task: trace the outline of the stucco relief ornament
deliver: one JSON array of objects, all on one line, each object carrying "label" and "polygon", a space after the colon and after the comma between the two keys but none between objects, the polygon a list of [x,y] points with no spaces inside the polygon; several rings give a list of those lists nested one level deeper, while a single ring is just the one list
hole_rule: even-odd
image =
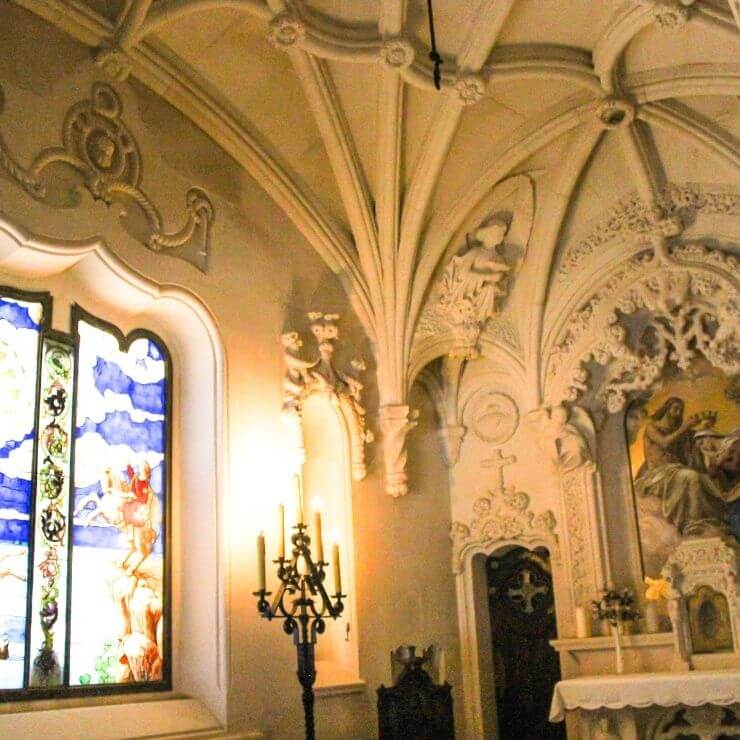
[{"label": "stucco relief ornament", "polygon": [[514,487],[505,487],[492,491],[475,501],[473,505],[473,518],[469,523],[453,522],[450,534],[453,545],[453,572],[460,573],[463,569],[463,559],[465,551],[470,548],[481,548],[488,552],[491,544],[501,541],[520,541],[526,544],[536,540],[544,540],[550,544],[550,551],[554,559],[558,557],[558,538],[556,534],[556,520],[552,510],[546,510],[536,515],[530,508],[530,497]]},{"label": "stucco relief ornament", "polygon": [[398,37],[385,40],[381,48],[380,54],[382,62],[387,66],[393,68],[401,69],[409,67],[414,62],[415,53],[414,49],[410,42],[402,37]]},{"label": "stucco relief ornament", "polygon": [[468,246],[464,253],[452,257],[442,276],[436,312],[444,318],[449,325],[454,337],[454,345],[450,356],[473,359],[479,356],[478,342],[482,331],[489,320],[500,308],[501,301],[508,294],[508,276],[512,268],[500,254],[499,249],[508,230],[508,224],[498,219],[494,219],[479,227],[474,233],[472,240],[467,236]]},{"label": "stucco relief ornament", "polygon": [[[560,264],[557,278],[562,284],[592,255],[598,252],[600,247],[618,239],[627,240],[637,245],[648,245],[656,229],[655,207],[642,200],[637,193],[633,193],[613,207],[604,219],[599,222],[595,229],[580,241],[568,247]],[[671,184],[664,188],[657,200],[662,216],[658,221],[664,224],[666,231],[663,235],[670,236],[680,233],[682,226],[694,223],[700,215],[740,216],[740,193],[724,190],[707,190],[705,186],[695,183]],[[666,233],[670,228],[674,233]]]},{"label": "stucco relief ornament", "polygon": [[[587,385],[586,363],[593,361],[605,367],[605,377],[600,386],[599,395],[611,413],[622,411],[630,394],[650,389],[659,379],[669,362],[689,373],[696,358],[702,356],[716,367],[731,375],[740,371],[740,293],[736,278],[739,265],[736,256],[695,243],[677,245],[670,252],[664,239],[656,239],[654,256],[631,261],[631,269],[620,271],[577,312],[556,352],[553,370],[558,377],[570,367],[571,378],[561,378],[569,385],[564,399],[574,401]],[[641,328],[637,334],[630,317],[643,317]]]},{"label": "stucco relief ornament", "polygon": [[187,221],[178,232],[165,232],[159,211],[141,188],[142,174],[142,159],[136,141],[121,120],[122,104],[114,90],[106,84],[97,83],[92,86],[91,99],[76,104],[68,112],[63,125],[63,147],[46,149],[39,153],[27,169],[17,164],[0,137],[0,169],[35,199],[57,207],[70,207],[78,205],[80,200],[76,185],[69,187],[68,180],[56,176],[60,165],[73,169],[82,179],[84,185],[93,197],[109,206],[114,203],[124,206],[120,216],[127,231],[154,252],[165,251],[170,255],[186,260],[202,271],[206,271],[210,228],[215,213],[206,194],[198,188],[191,188],[186,195]]},{"label": "stucco relief ornament", "polygon": [[485,91],[485,79],[479,75],[473,74],[469,74],[460,77],[456,80],[454,86],[457,94],[457,98],[460,103],[465,106],[477,104],[483,98]]},{"label": "stucco relief ornament", "polygon": [[285,49],[299,44],[306,38],[306,27],[297,17],[294,13],[288,11],[275,16],[269,23],[268,41],[277,48]]},{"label": "stucco relief ornament", "polygon": [[335,344],[340,336],[336,323],[340,315],[309,312],[308,317],[311,322],[311,330],[317,345],[318,359],[304,359],[299,356],[304,343],[297,332],[289,332],[282,335],[282,343],[285,350],[286,372],[283,383],[283,418],[293,438],[290,442],[296,456],[295,465],[303,461],[302,412],[304,399],[314,393],[326,393],[330,396],[345,419],[350,434],[353,478],[358,481],[366,476],[365,445],[373,441],[374,436],[366,426],[366,411],[362,403],[363,384],[359,381],[359,374],[367,368],[362,360],[350,361],[351,373],[336,369],[334,362]]}]

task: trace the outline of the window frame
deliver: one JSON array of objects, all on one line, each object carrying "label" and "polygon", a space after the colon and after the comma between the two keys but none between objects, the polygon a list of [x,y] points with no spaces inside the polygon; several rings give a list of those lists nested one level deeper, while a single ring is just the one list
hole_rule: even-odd
[{"label": "window frame", "polygon": [[[32,494],[29,510],[29,524],[24,669],[24,686],[16,689],[0,689],[0,704],[12,702],[138,694],[171,691],[173,682],[172,516],[173,365],[169,347],[154,331],[137,327],[126,334],[114,324],[88,311],[75,302],[70,305],[69,332],[55,330],[52,323],[54,302],[53,295],[47,291],[28,291],[0,284],[0,298],[38,303],[44,308],[40,323],[37,353],[32,472],[31,471]],[[120,352],[127,352],[137,339],[146,339],[155,343],[162,354],[165,370],[164,384],[163,455],[164,470],[163,485],[165,493],[161,528],[163,568],[162,577],[162,650],[163,670],[161,680],[110,684],[70,686],[69,661],[71,643],[73,532],[78,375],[80,342],[79,327],[80,320],[115,337]],[[36,513],[36,492],[39,434],[38,423],[41,400],[41,362],[45,337],[69,344],[74,355],[74,368],[72,386],[72,428],[69,465],[69,499],[66,513],[69,523],[69,541],[67,559],[67,582],[66,631],[63,648],[65,659],[62,684],[57,687],[33,687],[29,685],[32,660],[30,655],[34,558]]]}]

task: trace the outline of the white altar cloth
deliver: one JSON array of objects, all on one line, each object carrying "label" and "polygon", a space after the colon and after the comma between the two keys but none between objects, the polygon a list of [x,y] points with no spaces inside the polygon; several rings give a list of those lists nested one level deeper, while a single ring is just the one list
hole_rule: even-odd
[{"label": "white altar cloth", "polygon": [[627,707],[641,708],[651,706],[665,707],[678,705],[695,706],[710,704],[725,706],[740,702],[740,669],[667,673],[647,673],[589,676],[566,679],[557,683],[554,690],[550,713],[550,721],[557,722],[564,720],[566,710],[582,709],[590,711],[601,709],[621,709]]}]

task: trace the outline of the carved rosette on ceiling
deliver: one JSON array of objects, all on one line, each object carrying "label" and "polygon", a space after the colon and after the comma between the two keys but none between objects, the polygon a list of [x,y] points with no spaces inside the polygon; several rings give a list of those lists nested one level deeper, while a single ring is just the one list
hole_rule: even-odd
[{"label": "carved rosette on ceiling", "polygon": [[574,401],[589,386],[588,362],[594,362],[605,367],[605,378],[600,382],[599,396],[611,413],[623,410],[630,394],[650,389],[660,379],[667,364],[672,363],[687,372],[697,358],[703,357],[730,376],[740,371],[740,286],[737,258],[719,249],[710,249],[697,242],[668,247],[655,245],[655,253],[639,255],[621,266],[575,313],[561,332],[561,339],[552,351],[549,364],[547,396],[552,399]]},{"label": "carved rosette on ceiling", "polygon": [[317,344],[319,359],[304,359],[299,355],[304,343],[297,332],[289,332],[282,335],[282,341],[285,352],[286,372],[283,385],[283,419],[292,438],[291,445],[295,458],[293,463],[297,471],[305,458],[302,429],[303,401],[313,393],[323,393],[330,397],[345,420],[350,436],[353,480],[360,481],[366,476],[365,445],[373,441],[374,436],[366,426],[366,411],[362,404],[363,385],[358,375],[366,369],[363,360],[351,360],[351,373],[336,369],[334,362],[335,344],[340,336],[336,323],[340,315],[309,311],[307,315],[311,323],[311,330]]},{"label": "carved rosette on ceiling", "polygon": [[268,40],[274,46],[279,49],[286,49],[293,46],[299,45],[306,37],[306,26],[292,11],[287,11],[273,17],[269,24]]},{"label": "carved rosette on ceiling", "polygon": [[122,222],[127,231],[153,251],[166,253],[189,262],[202,271],[206,272],[210,230],[214,215],[212,203],[200,188],[191,188],[186,195],[187,221],[178,232],[164,232],[161,214],[141,188],[142,174],[142,158],[135,139],[120,119],[123,105],[114,90],[106,84],[96,82],[93,86],[90,99],[76,104],[69,111],[64,121],[62,135],[63,147],[42,150],[27,169],[18,164],[0,136],[0,171],[18,184],[35,199],[56,207],[71,207],[80,203],[76,185],[69,187],[67,179],[59,175],[59,166],[71,167],[82,179],[82,183],[94,198],[110,206],[115,202],[129,209],[122,212]]},{"label": "carved rosette on ceiling", "polygon": [[381,61],[387,66],[396,69],[403,69],[408,67],[413,63],[415,55],[415,51],[411,43],[406,39],[402,37],[396,37],[385,40],[380,50]]},{"label": "carved rosette on ceiling", "polygon": [[[681,28],[686,25],[692,15],[690,9],[696,0],[647,0],[651,7],[653,15],[658,26],[663,29],[668,30],[673,30]],[[640,0],[644,4],[646,0]]]},{"label": "carved rosette on ceiling", "polygon": [[553,559],[557,560],[559,556],[558,538],[555,532],[556,520],[552,511],[546,510],[538,514],[530,510],[530,496],[512,487],[500,487],[473,502],[473,517],[469,523],[454,521],[451,527],[451,537],[453,545],[453,573],[463,572],[465,553],[471,549],[487,552],[492,551],[494,545],[499,542],[517,542],[527,546],[541,542],[545,542]]},{"label": "carved rosette on ceiling", "polygon": [[483,97],[485,93],[485,80],[481,75],[473,74],[467,74],[457,78],[454,85],[457,96],[458,102],[464,106],[469,106],[478,103]]}]

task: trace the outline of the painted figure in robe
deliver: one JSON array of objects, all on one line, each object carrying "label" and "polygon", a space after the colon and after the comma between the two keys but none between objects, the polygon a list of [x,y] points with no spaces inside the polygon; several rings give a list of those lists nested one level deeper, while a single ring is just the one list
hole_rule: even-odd
[{"label": "painted figure in robe", "polygon": [[660,499],[663,516],[674,525],[681,535],[706,535],[725,532],[724,522],[726,501],[721,490],[704,465],[697,439],[698,433],[714,425],[716,414],[710,411],[701,412],[684,420],[684,401],[674,396],[667,399],[652,415],[645,428],[644,441],[644,463],[638,472],[635,481],[635,491],[640,496],[653,496]]}]

